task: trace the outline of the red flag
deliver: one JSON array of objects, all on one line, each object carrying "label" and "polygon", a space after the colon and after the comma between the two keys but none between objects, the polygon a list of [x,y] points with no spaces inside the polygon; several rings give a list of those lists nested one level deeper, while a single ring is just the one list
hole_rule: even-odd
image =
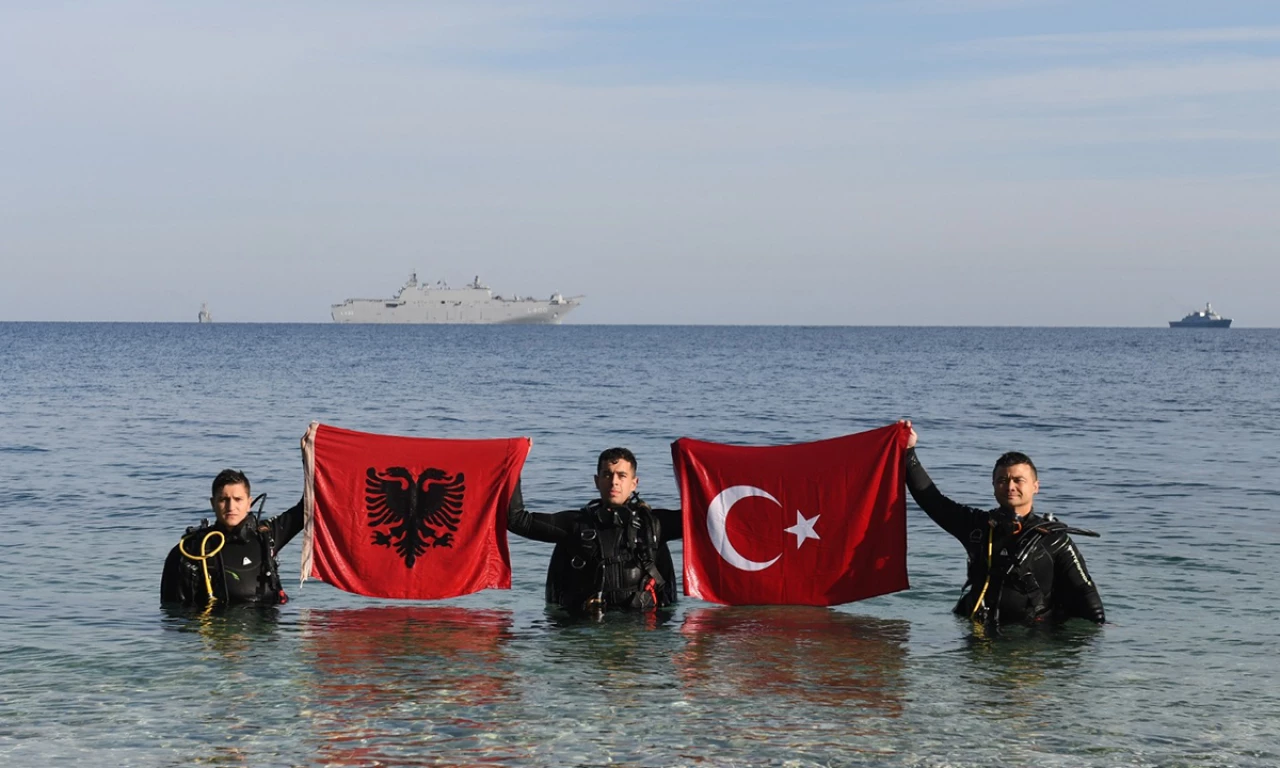
[{"label": "red flag", "polygon": [[835,605],[906,589],[906,526],[903,458],[908,432],[906,426],[896,424],[862,433],[811,443],[766,447],[739,447],[681,438],[672,445],[675,474],[681,493],[684,524],[684,594],[726,604],[782,604]]},{"label": "red flag", "polygon": [[313,576],[346,591],[373,597],[408,599],[434,599],[452,597],[488,588],[511,588],[510,560],[506,537],[507,508],[532,442],[527,438],[468,440],[413,438],[364,433],[313,423],[304,440],[305,483],[302,579]]}]

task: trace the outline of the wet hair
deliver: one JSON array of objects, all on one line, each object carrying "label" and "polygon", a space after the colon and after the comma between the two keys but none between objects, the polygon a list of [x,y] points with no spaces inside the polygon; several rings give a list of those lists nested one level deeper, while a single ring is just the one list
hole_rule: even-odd
[{"label": "wet hair", "polygon": [[621,460],[626,460],[631,466],[634,473],[637,469],[638,463],[634,455],[630,450],[620,447],[615,447],[604,451],[600,455],[597,464],[597,475],[601,474],[607,466]]},{"label": "wet hair", "polygon": [[993,469],[992,475],[994,480],[996,473],[1003,468],[1007,468],[1018,465],[1027,465],[1031,470],[1033,479],[1038,479],[1038,473],[1035,466],[1030,457],[1021,452],[1011,451],[1000,456],[997,460]]},{"label": "wet hair", "polygon": [[238,470],[228,468],[221,471],[212,482],[211,497],[216,497],[219,491],[227,485],[242,484],[246,487],[246,492],[249,492],[251,487],[248,479],[244,473]]}]

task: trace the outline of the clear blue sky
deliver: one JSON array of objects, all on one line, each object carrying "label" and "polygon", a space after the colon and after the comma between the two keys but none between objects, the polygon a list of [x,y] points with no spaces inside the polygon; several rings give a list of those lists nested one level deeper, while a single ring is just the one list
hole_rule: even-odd
[{"label": "clear blue sky", "polygon": [[462,285],[477,274],[502,294],[587,294],[572,323],[1159,325],[1209,300],[1241,326],[1280,327],[1280,2],[977,0],[781,2],[62,2],[9,0],[0,7],[0,320],[192,320],[204,300],[220,321],[328,321],[328,306],[349,296],[390,296],[409,273]]}]

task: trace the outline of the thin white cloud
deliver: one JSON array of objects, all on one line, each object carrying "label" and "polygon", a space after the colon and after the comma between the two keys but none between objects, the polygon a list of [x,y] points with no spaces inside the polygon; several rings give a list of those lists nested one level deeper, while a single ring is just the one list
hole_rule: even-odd
[{"label": "thin white cloud", "polygon": [[1241,44],[1280,43],[1280,27],[1272,26],[1150,30],[1103,31],[1090,33],[1025,35],[972,40],[950,46],[957,51],[1024,56],[1030,55],[1057,56],[1115,53],[1131,54],[1154,50],[1212,46],[1237,46]]},{"label": "thin white cloud", "polygon": [[[1007,76],[989,77],[930,90],[934,97],[960,100],[979,99],[986,103],[1073,109],[1111,105],[1118,106],[1142,104],[1163,100],[1179,100],[1223,96],[1246,96],[1280,92],[1280,57],[1266,58],[1232,57],[1160,64],[1154,63],[1129,65],[1062,68]],[[1246,101],[1238,105],[1247,108],[1253,105]]]},{"label": "thin white cloud", "polygon": [[887,11],[914,14],[959,14],[986,13],[1019,9],[1056,6],[1065,4],[1071,0],[882,0],[868,5]]}]

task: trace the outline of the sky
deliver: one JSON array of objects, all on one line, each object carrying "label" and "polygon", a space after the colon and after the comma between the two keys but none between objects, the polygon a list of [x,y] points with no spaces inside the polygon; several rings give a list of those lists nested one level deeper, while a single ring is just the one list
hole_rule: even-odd
[{"label": "sky", "polygon": [[1160,326],[1210,301],[1238,327],[1280,327],[1280,3],[1273,0],[849,0],[841,2],[554,0],[185,2],[6,0],[0,6],[0,321],[192,321],[205,301],[218,322],[329,322],[329,306],[348,297],[390,297],[410,275],[460,286],[478,275],[499,294],[587,296],[568,323],[645,324]]}]

